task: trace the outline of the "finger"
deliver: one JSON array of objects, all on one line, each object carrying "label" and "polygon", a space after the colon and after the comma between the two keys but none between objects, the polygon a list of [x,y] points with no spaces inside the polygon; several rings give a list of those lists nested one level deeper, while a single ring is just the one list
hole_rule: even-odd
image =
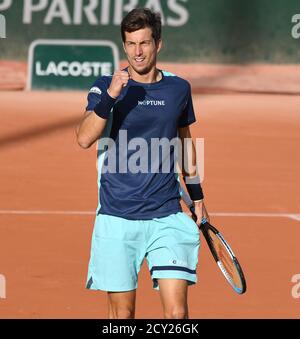
[{"label": "finger", "polygon": [[[116,72],[115,74],[114,72],[113,79],[119,79],[126,78],[126,74],[123,73],[125,72]],[[128,75],[127,73],[127,77],[128,79]]]},{"label": "finger", "polygon": [[204,217],[208,219],[209,219],[209,217],[208,213],[204,204],[202,206],[202,212]]},{"label": "finger", "polygon": [[199,228],[201,225],[203,216],[201,215],[203,214],[197,214],[197,218],[196,223],[198,226]]},{"label": "finger", "polygon": [[129,79],[129,77],[128,73],[126,73],[122,72],[124,73],[119,73],[114,75],[115,78],[122,79]]},{"label": "finger", "polygon": [[124,78],[120,79],[120,80],[122,83],[126,83],[127,84],[129,80],[130,79],[122,79]]},{"label": "finger", "polygon": [[115,83],[116,85],[121,86],[126,86],[128,82],[128,79],[118,78],[117,79]]},{"label": "finger", "polygon": [[122,72],[120,71],[116,71],[113,76],[114,77],[118,77],[122,75]]},{"label": "finger", "polygon": [[121,76],[120,80],[121,79],[123,81],[127,81],[128,82],[129,81],[129,77],[127,76]]},{"label": "finger", "polygon": [[129,79],[130,77],[128,73],[126,72],[122,72],[118,75],[123,79]]},{"label": "finger", "polygon": [[126,71],[121,71],[120,73],[123,75],[125,75],[129,76],[129,73]]}]

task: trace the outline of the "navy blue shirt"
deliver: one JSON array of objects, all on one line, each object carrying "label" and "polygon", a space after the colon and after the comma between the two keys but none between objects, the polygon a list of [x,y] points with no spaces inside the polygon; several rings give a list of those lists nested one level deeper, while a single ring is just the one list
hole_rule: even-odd
[{"label": "navy blue shirt", "polygon": [[[136,220],[144,220],[167,216],[181,211],[178,175],[173,171],[176,164],[174,157],[174,147],[169,148],[168,161],[161,147],[158,153],[153,151],[161,140],[174,141],[178,135],[178,128],[187,126],[196,121],[193,106],[191,94],[191,87],[187,81],[167,72],[162,72],[162,79],[157,82],[148,84],[140,83],[130,79],[127,85],[122,91],[115,103],[105,133],[115,142],[115,147],[108,147],[103,151],[98,153],[99,158],[98,162],[99,184],[99,202],[98,213],[111,215]],[[110,85],[112,76],[103,76],[94,83],[88,95],[88,105],[86,110],[90,111],[94,110],[95,106],[101,99],[102,93],[106,91]],[[133,173],[131,164],[135,165]],[[141,145],[145,147],[141,149]]]}]

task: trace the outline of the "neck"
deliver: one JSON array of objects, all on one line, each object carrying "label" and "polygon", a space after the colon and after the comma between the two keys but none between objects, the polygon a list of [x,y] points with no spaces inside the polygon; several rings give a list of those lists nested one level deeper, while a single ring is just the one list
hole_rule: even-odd
[{"label": "neck", "polygon": [[156,67],[153,67],[148,73],[144,74],[140,74],[135,71],[130,65],[128,68],[129,75],[132,80],[143,83],[153,83],[158,81],[161,80],[161,74]]}]

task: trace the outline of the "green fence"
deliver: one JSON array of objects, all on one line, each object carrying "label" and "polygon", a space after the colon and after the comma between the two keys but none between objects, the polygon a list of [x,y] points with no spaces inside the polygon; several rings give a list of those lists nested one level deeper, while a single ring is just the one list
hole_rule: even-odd
[{"label": "green fence", "polygon": [[90,39],[111,40],[121,47],[119,26],[122,18],[131,8],[139,6],[147,6],[162,13],[164,25],[163,33],[164,41],[164,48],[161,53],[161,60],[170,61],[215,62],[237,63],[250,62],[273,62],[279,63],[300,62],[300,36],[299,18],[292,21],[294,15],[300,13],[300,0],[253,0],[249,1],[241,0],[1,0],[0,5],[0,12],[6,17],[6,39],[0,39],[0,59],[26,59],[30,43],[37,39]]}]

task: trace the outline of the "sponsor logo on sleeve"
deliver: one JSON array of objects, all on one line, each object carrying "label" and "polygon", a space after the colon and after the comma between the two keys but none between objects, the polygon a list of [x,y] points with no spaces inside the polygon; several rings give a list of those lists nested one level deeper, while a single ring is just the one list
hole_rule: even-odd
[{"label": "sponsor logo on sleeve", "polygon": [[89,93],[93,93],[101,95],[102,91],[97,87],[92,87],[89,92]]}]

